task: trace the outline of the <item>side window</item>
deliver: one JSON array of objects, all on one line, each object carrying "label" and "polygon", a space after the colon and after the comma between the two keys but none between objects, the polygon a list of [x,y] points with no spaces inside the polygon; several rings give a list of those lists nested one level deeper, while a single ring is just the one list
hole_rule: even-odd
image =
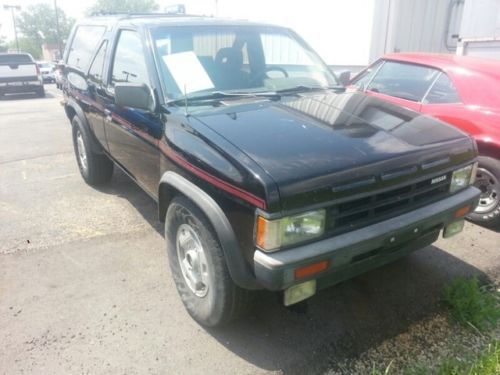
[{"label": "side window", "polygon": [[102,78],[105,58],[107,47],[107,40],[101,46],[98,51],[90,68],[88,75],[90,80],[96,83],[102,83]]},{"label": "side window", "polygon": [[106,29],[104,26],[78,26],[70,48],[67,60],[67,64],[80,69],[84,71],[88,68],[98,43]]},{"label": "side window", "polygon": [[460,103],[461,101],[457,91],[454,86],[451,80],[445,73],[441,73],[440,77],[436,80],[434,84],[423,101],[424,104],[433,104],[456,103]]},{"label": "side window", "polygon": [[402,63],[391,61],[387,61],[379,70],[369,85],[368,90],[416,102],[420,102],[432,83],[439,73],[438,70],[428,67],[406,63]]},{"label": "side window", "polygon": [[362,90],[366,89],[366,87],[380,67],[384,62],[382,59],[377,62],[365,70],[358,76],[355,79],[352,83],[352,85],[358,89]]},{"label": "side window", "polygon": [[117,83],[129,82],[132,83],[143,83],[150,84],[147,72],[147,67],[143,51],[142,43],[140,37],[136,32],[127,30],[121,30],[115,52],[112,70],[111,85],[113,86]]}]

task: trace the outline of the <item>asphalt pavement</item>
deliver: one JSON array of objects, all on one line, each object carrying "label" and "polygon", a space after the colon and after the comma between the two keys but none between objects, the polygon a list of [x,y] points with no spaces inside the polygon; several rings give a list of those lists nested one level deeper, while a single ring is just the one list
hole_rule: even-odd
[{"label": "asphalt pavement", "polygon": [[498,282],[500,278],[500,233],[467,223],[463,233],[412,254],[401,260],[321,292],[297,309],[284,309],[277,294],[259,292],[254,308],[247,317],[224,329],[207,330],[195,323],[185,311],[172,282],[167,263],[162,224],[158,222],[155,203],[118,169],[108,186],[98,189],[87,186],[79,175],[72,146],[69,122],[60,103],[60,91],[49,85],[46,98],[18,97],[0,101],[0,374],[265,374],[270,373],[315,374],[324,372],[337,361],[354,357],[441,310],[440,295],[443,285],[456,277],[475,275]]}]

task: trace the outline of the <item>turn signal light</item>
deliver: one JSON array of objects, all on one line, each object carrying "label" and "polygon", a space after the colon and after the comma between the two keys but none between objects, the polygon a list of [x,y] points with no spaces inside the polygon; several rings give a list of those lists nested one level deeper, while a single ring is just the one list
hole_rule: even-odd
[{"label": "turn signal light", "polygon": [[472,206],[468,205],[457,210],[454,215],[454,218],[460,218],[466,216],[471,211],[471,207]]},{"label": "turn signal light", "polygon": [[324,271],[328,269],[329,265],[329,261],[325,260],[317,263],[314,263],[310,265],[303,267],[295,269],[294,273],[295,279],[301,279],[309,277],[313,275]]}]

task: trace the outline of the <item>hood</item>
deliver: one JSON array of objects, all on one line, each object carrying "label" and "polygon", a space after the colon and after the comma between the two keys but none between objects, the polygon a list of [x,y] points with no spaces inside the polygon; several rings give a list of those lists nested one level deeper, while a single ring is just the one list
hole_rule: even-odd
[{"label": "hood", "polygon": [[225,138],[261,166],[277,184],[281,197],[285,198],[327,184],[340,183],[342,179],[350,180],[362,177],[365,173],[374,173],[374,169],[394,170],[425,159],[436,158],[448,152],[442,143],[460,140],[468,146],[469,150],[473,147],[469,137],[452,127],[431,118],[357,92],[339,94],[325,92],[286,97],[279,101],[269,101],[230,103],[217,109],[193,114],[201,121]]}]

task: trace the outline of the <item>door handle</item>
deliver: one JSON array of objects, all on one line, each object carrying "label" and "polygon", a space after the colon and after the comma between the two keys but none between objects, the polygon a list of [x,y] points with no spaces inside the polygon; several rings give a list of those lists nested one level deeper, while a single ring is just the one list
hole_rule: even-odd
[{"label": "door handle", "polygon": [[111,123],[112,119],[112,112],[108,109],[104,109],[104,114],[106,118],[106,121],[110,121]]}]

